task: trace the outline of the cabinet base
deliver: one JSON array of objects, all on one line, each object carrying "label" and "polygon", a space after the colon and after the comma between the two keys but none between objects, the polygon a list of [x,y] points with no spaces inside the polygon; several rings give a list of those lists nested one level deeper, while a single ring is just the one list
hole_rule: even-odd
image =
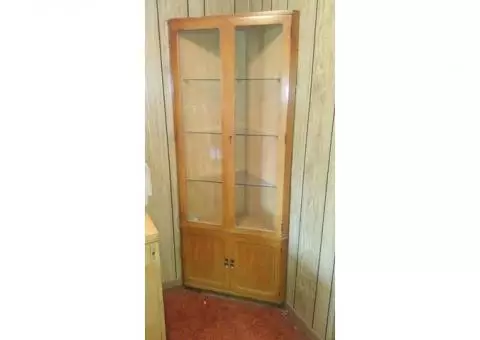
[{"label": "cabinet base", "polygon": [[209,287],[201,287],[196,285],[186,284],[186,283],[182,286],[186,289],[196,291],[200,293],[207,294],[211,294],[227,298],[258,303],[275,306],[276,307],[281,307],[285,306],[285,302],[280,300],[270,300],[262,299],[251,297],[247,297],[230,291],[218,289],[213,289]]}]

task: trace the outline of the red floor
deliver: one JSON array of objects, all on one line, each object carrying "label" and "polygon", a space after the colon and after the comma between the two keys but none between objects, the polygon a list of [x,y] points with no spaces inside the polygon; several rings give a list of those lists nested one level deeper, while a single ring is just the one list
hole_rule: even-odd
[{"label": "red floor", "polygon": [[285,310],[252,302],[227,298],[180,288],[166,290],[164,299],[166,316],[167,340],[248,340],[252,339],[259,340],[281,339],[288,340],[309,340],[294,325],[291,319],[287,316]]}]

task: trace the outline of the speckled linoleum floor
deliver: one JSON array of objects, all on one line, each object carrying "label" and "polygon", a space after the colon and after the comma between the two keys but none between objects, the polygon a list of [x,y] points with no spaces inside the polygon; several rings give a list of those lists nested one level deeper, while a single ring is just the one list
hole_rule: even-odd
[{"label": "speckled linoleum floor", "polygon": [[168,289],[164,294],[165,314],[168,340],[271,340],[309,340],[306,336],[294,326],[293,321],[286,311],[272,306],[214,295],[183,288]]}]

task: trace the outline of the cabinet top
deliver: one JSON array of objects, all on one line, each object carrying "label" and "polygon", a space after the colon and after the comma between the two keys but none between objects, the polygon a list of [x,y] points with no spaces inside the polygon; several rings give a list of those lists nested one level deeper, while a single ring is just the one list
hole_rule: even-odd
[{"label": "cabinet top", "polygon": [[241,13],[212,15],[210,16],[192,17],[174,18],[167,20],[170,26],[175,25],[180,25],[184,24],[188,22],[193,23],[197,22],[200,23],[207,21],[226,20],[230,19],[239,20],[245,20],[245,24],[255,25],[259,21],[263,19],[272,18],[277,18],[289,16],[295,16],[299,15],[299,11],[295,10],[279,10],[275,11],[251,12]]}]

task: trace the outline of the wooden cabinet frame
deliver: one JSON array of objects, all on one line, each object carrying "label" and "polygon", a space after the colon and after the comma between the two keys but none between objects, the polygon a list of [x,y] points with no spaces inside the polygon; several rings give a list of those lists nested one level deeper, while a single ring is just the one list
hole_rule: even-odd
[{"label": "wooden cabinet frame", "polygon": [[[265,12],[193,18],[181,18],[169,20],[170,37],[170,57],[173,87],[173,102],[178,179],[180,222],[182,237],[182,249],[185,243],[185,239],[201,233],[226,240],[228,244],[226,257],[232,256],[237,250],[235,240],[242,238],[270,247],[275,254],[271,261],[276,266],[271,270],[281,283],[275,287],[275,295],[271,292],[245,293],[234,291],[235,282],[231,282],[233,275],[226,275],[225,288],[213,287],[197,282],[184,272],[184,280],[188,285],[227,292],[275,302],[282,302],[284,297],[289,215],[294,112],[297,63],[299,13],[295,11],[273,11]],[[276,138],[275,212],[272,218],[272,227],[263,229],[239,228],[236,221],[236,191],[235,165],[236,135],[235,131],[236,89],[236,29],[265,26],[269,25],[281,25],[281,56],[282,64],[278,79],[280,86],[279,120]],[[185,122],[182,116],[182,90],[180,38],[180,32],[198,31],[201,30],[219,30],[219,43],[220,74],[219,81],[221,93],[220,97],[221,133],[221,151],[223,155],[221,162],[221,175],[217,182],[221,184],[222,210],[221,224],[205,221],[194,221],[187,217],[188,203],[187,191],[186,148],[184,137],[184,128]],[[183,267],[191,268],[192,252],[190,248],[187,252],[182,250]],[[191,248],[194,241],[190,238],[188,242]],[[252,282],[255,282],[255,273],[252,273]],[[211,248],[207,246],[203,251],[208,252]],[[224,258],[216,259],[223,262]]]}]

